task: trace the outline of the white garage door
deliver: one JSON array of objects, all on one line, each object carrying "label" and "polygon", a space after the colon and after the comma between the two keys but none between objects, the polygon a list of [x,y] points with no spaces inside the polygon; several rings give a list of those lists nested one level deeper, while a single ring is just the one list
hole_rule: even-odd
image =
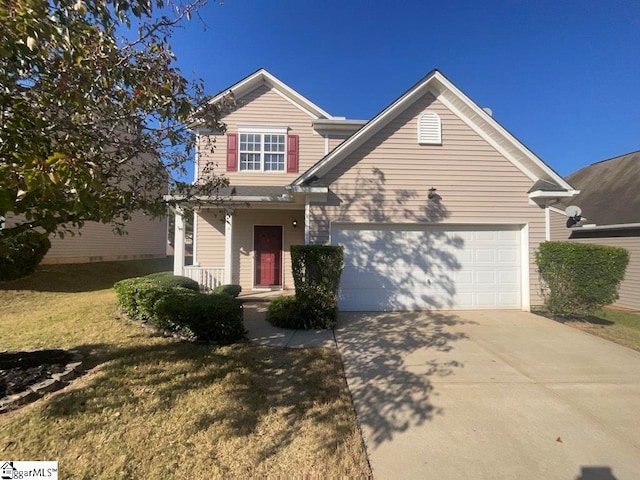
[{"label": "white garage door", "polygon": [[368,311],[441,309],[521,308],[521,275],[520,230],[519,226],[482,226],[438,227],[419,225],[335,224],[332,228],[332,244],[344,246],[345,266],[340,285],[340,309],[347,311]]}]

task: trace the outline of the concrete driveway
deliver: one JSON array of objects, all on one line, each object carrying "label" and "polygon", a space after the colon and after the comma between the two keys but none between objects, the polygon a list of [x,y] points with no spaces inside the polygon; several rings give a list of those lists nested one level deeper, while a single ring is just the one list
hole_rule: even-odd
[{"label": "concrete driveway", "polygon": [[490,479],[635,480],[640,478],[640,353],[535,315],[517,311],[475,311],[469,312],[411,313],[342,313],[335,334],[376,479]]}]

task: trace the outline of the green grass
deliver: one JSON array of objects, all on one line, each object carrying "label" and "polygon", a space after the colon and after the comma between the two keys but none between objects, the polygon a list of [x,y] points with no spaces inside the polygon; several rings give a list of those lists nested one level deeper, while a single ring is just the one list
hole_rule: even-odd
[{"label": "green grass", "polygon": [[368,477],[370,473],[337,351],[329,349],[284,350],[242,343],[223,347],[196,345],[162,337],[141,325],[118,316],[112,284],[119,279],[169,269],[163,261],[137,261],[68,266],[45,266],[28,279],[0,285],[0,327],[3,333],[0,351],[42,348],[74,348],[81,351],[93,369],[66,388],[18,410],[0,416],[0,458],[20,460],[58,460],[62,478],[164,478],[167,471],[180,471],[180,477],[209,478],[272,476]]},{"label": "green grass", "polygon": [[572,326],[576,326],[586,331],[638,351],[640,351],[640,315],[635,313],[608,308],[604,308],[597,312],[594,316],[589,318],[582,322],[572,322]]},{"label": "green grass", "polygon": [[538,313],[570,326],[601,337],[627,347],[640,351],[640,314],[629,311],[625,311],[611,308],[604,308],[599,310],[593,315],[585,318],[565,317],[554,316],[542,310]]}]

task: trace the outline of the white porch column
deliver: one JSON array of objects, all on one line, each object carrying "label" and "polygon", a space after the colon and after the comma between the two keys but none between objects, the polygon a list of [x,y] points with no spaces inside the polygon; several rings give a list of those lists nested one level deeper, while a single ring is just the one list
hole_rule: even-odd
[{"label": "white porch column", "polygon": [[233,239],[233,210],[226,210],[225,215],[225,249],[224,282],[226,284],[232,284],[232,277],[233,253],[232,249]]},{"label": "white porch column", "polygon": [[550,229],[551,229],[550,224],[550,207],[548,199],[545,203],[545,238],[546,242],[551,240]]},{"label": "white porch column", "polygon": [[310,241],[310,217],[311,219],[310,210],[310,202],[308,194],[305,198],[305,204],[304,227],[304,241],[305,245],[309,245]]},{"label": "white porch column", "polygon": [[183,275],[184,271],[185,255],[185,228],[183,215],[184,213],[182,207],[176,206],[174,211],[175,213],[175,223],[174,254],[174,275]]}]

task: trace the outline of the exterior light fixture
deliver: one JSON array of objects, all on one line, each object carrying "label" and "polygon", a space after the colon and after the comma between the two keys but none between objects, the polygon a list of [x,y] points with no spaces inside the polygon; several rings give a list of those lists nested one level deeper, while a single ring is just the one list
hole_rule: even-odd
[{"label": "exterior light fixture", "polygon": [[428,199],[432,200],[437,197],[436,190],[438,190],[434,187],[431,187],[428,191]]},{"label": "exterior light fixture", "polygon": [[293,228],[297,228],[298,224],[297,220],[293,220],[292,222],[292,226]]}]

